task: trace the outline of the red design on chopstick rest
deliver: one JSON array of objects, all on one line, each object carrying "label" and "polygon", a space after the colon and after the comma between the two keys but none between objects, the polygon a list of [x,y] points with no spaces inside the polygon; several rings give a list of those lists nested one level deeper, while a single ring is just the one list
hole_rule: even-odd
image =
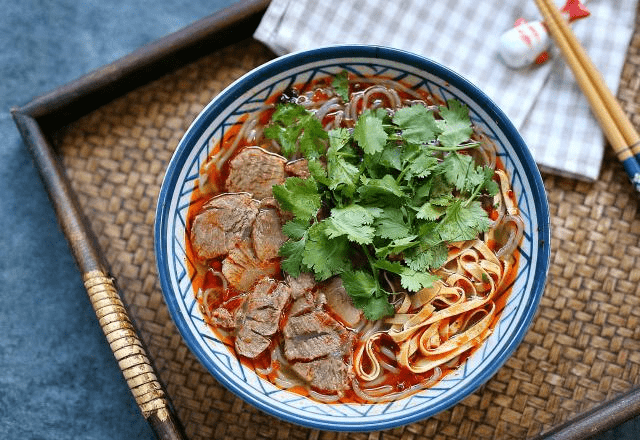
[{"label": "red design on chopstick rest", "polygon": [[568,0],[564,6],[559,10],[563,13],[570,23],[578,19],[585,18],[590,15],[590,12],[580,0]]},{"label": "red design on chopstick rest", "polygon": [[[532,64],[541,64],[545,62],[549,59],[549,55],[548,50],[550,46],[551,42],[547,28],[543,21],[527,22],[524,18],[519,18],[515,23],[513,28],[503,34],[500,39],[499,54],[503,62],[508,66],[512,68],[520,68],[528,66]],[[588,16],[591,14],[580,0],[568,0],[560,10],[568,21],[571,22]]]}]

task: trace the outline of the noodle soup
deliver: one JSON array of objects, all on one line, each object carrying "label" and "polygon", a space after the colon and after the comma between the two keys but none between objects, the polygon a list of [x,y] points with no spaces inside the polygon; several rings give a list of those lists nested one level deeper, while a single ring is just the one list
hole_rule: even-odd
[{"label": "noodle soup", "polygon": [[[207,324],[242,363],[276,386],[326,403],[379,403],[393,401],[433,386],[459,367],[491,335],[513,285],[519,262],[518,248],[525,227],[507,173],[491,139],[461,116],[467,109],[455,100],[448,101],[389,79],[351,75],[328,77],[294,85],[265,99],[265,103],[231,128],[201,165],[186,219],[187,266],[194,294]],[[302,121],[307,125],[297,131],[291,129]]]}]

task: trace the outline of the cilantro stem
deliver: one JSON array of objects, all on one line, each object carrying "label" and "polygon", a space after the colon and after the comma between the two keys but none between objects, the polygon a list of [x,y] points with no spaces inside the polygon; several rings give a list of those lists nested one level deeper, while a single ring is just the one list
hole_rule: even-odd
[{"label": "cilantro stem", "polygon": [[378,271],[377,267],[375,267],[373,259],[368,250],[366,246],[361,246],[364,254],[365,254],[374,274],[376,277],[377,279]]},{"label": "cilantro stem", "polygon": [[379,282],[379,272],[377,267],[375,266],[374,261],[368,250],[366,246],[362,246],[362,249],[365,255],[366,256],[375,280],[376,286],[378,292],[382,289]]},{"label": "cilantro stem", "polygon": [[408,167],[404,167],[402,171],[400,173],[396,179],[396,183],[400,184],[401,181],[408,170]]},{"label": "cilantro stem", "polygon": [[480,192],[484,187],[484,182],[476,186],[473,192],[465,202],[463,206],[468,207],[471,202],[475,200],[478,196]]},{"label": "cilantro stem", "polygon": [[470,148],[475,148],[481,145],[477,142],[474,143],[465,144],[461,144],[455,147],[444,147],[436,145],[428,145],[428,148],[433,150],[449,152],[458,151]]},{"label": "cilantro stem", "polygon": [[[396,183],[400,184],[400,183],[404,176],[409,170],[409,167],[405,165],[396,179]],[[421,152],[419,150],[414,152],[405,160],[405,164],[409,163],[410,162],[418,156]]]}]

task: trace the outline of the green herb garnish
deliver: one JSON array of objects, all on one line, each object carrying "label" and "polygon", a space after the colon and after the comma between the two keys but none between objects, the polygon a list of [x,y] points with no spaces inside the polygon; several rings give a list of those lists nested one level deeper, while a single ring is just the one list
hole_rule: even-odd
[{"label": "green herb garnish", "polygon": [[316,158],[323,154],[325,149],[325,142],[327,138],[327,133],[323,128],[319,120],[301,106],[293,104],[287,104],[278,106],[271,119],[271,125],[265,129],[264,133],[266,137],[276,140],[280,144],[283,156],[290,157],[298,151],[308,158]]},{"label": "green herb garnish", "polygon": [[[307,270],[319,281],[339,275],[354,304],[363,310],[368,320],[394,314],[383,272],[398,275],[403,288],[414,292],[430,285],[439,278],[430,271],[440,267],[446,259],[449,244],[474,238],[489,227],[490,221],[478,198],[482,194],[494,195],[498,190],[491,168],[476,165],[472,157],[463,151],[479,145],[471,140],[472,128],[466,106],[451,99],[435,112],[421,105],[402,108],[391,115],[381,110],[363,112],[352,130],[341,128],[325,132],[312,114],[301,107],[291,104],[279,105],[265,134],[279,142],[286,157],[301,154],[308,159],[311,178],[289,177],[283,185],[274,186],[273,193],[283,209],[291,212],[295,218],[284,225],[283,231],[289,238],[280,249],[283,270],[295,277]],[[337,76],[333,83],[341,83],[342,79]]]},{"label": "green herb garnish", "polygon": [[346,102],[349,100],[349,88],[348,75],[347,71],[343,70],[333,78],[332,82],[332,86],[335,90],[338,95]]}]

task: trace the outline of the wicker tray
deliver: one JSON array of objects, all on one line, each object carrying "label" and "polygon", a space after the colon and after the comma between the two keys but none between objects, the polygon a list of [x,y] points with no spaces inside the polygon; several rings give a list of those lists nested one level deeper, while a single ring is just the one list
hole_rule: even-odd
[{"label": "wicker tray", "polygon": [[[599,181],[587,183],[549,175],[543,176],[551,207],[552,259],[548,283],[533,325],[514,354],[487,384],[456,406],[424,421],[381,433],[339,433],[315,431],[276,420],[243,402],[216,382],[186,347],[170,318],[160,290],[153,253],[153,226],[155,206],[164,170],[183,132],[207,102],[237,77],[275,55],[250,37],[269,1],[249,0],[204,20],[13,111],[14,118],[38,166],[83,277],[101,325],[144,417],[148,420],[159,439],[227,439],[462,439],[585,438],[640,414],[640,392],[635,388],[640,380],[640,217],[637,198],[616,158],[608,151]],[[640,33],[637,29],[629,49],[618,96],[637,127],[640,121]]]}]

